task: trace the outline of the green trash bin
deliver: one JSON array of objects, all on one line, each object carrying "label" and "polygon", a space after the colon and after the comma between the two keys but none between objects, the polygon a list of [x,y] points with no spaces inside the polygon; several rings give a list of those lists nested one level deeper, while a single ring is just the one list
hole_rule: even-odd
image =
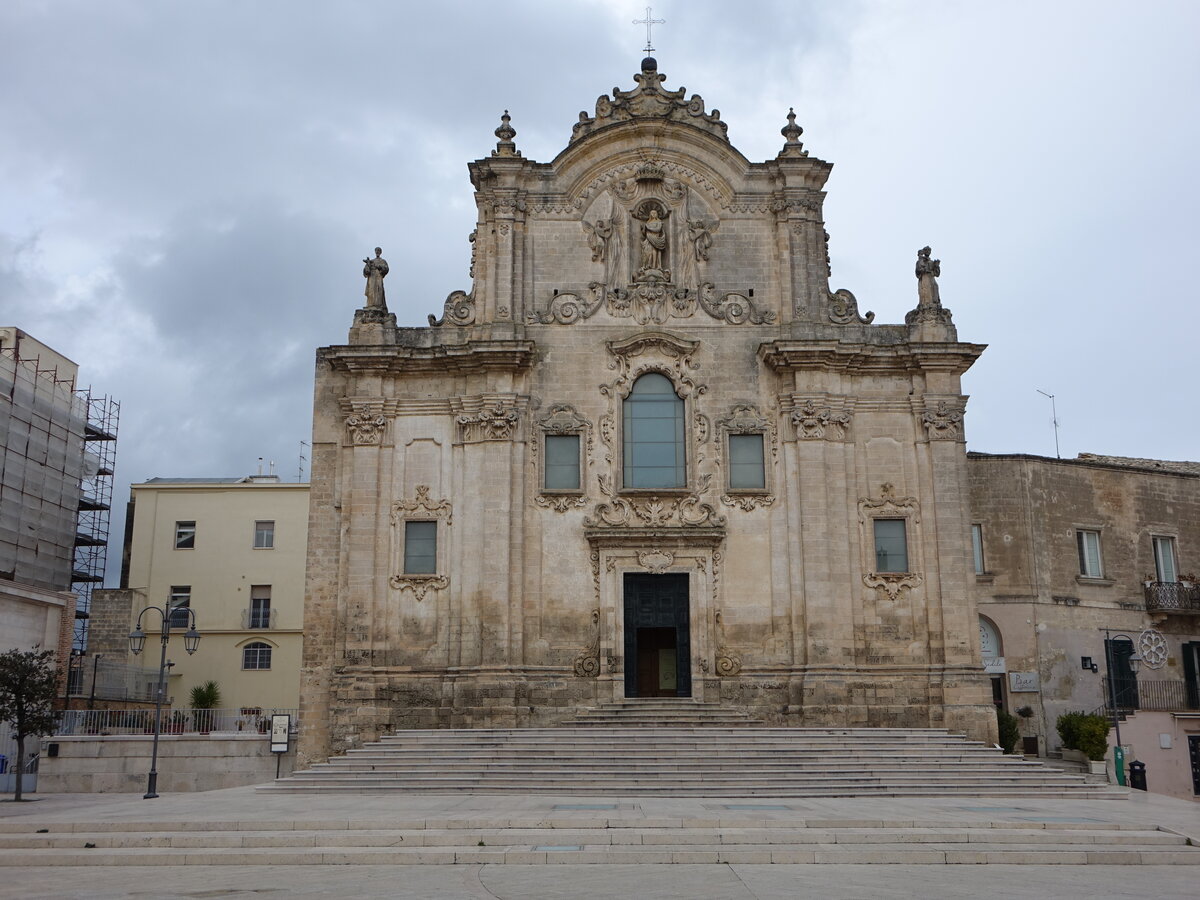
[{"label": "green trash bin", "polygon": [[1126,786],[1125,765],[1125,752],[1122,746],[1115,746],[1113,750],[1113,756],[1117,785]]}]

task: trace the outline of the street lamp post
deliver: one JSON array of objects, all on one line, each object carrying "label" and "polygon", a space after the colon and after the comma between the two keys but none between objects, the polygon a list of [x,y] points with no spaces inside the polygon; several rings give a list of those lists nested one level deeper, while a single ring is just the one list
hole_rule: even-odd
[{"label": "street lamp post", "polygon": [[[157,758],[161,726],[161,710],[165,687],[166,670],[174,663],[169,663],[166,657],[167,645],[170,637],[171,615],[180,609],[172,610],[168,604],[163,607],[148,606],[139,613],[134,630],[129,635],[130,649],[134,656],[138,655],[144,647],[147,635],[142,628],[142,617],[148,612],[153,611],[159,614],[161,622],[161,653],[156,698],[152,761],[148,779],[148,788],[143,799],[153,799],[159,797],[156,791],[157,781]],[[186,652],[190,655],[196,651],[201,636],[195,626],[195,612],[186,607],[188,629],[183,635]]]},{"label": "street lamp post", "polygon": [[[1115,678],[1114,656],[1112,652],[1112,638],[1114,631],[1109,628],[1104,628],[1105,636],[1105,654],[1109,691],[1109,701],[1115,734],[1114,759],[1114,769],[1118,784],[1124,785],[1124,752],[1121,740]],[[1129,658],[1131,672],[1136,676],[1141,658],[1135,651]],[[1128,639],[1132,645],[1132,639],[1129,635],[1117,632],[1115,637]]]}]

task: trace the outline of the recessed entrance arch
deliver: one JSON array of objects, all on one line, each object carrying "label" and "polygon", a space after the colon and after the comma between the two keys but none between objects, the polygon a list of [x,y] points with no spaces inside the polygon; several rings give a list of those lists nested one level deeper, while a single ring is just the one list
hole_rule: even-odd
[{"label": "recessed entrance arch", "polygon": [[627,572],[624,576],[624,604],[625,697],[691,697],[689,583],[686,573],[647,574]]}]

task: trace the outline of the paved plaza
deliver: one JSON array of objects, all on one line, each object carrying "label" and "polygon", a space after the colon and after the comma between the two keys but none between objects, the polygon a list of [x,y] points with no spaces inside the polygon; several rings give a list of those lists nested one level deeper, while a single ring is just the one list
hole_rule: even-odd
[{"label": "paved plaza", "polygon": [[[100,848],[96,866],[9,866],[0,871],[0,898],[321,896],[524,900],[528,898],[722,898],[753,900],[799,897],[866,898],[952,898],[1001,894],[1006,897],[1196,897],[1200,870],[1188,865],[766,865],[749,864],[669,865],[590,864],[520,865],[106,865]],[[1127,800],[1041,800],[1025,798],[823,799],[613,797],[357,794],[327,797],[256,792],[252,787],[193,794],[173,794],[149,802],[136,795],[37,795],[28,803],[0,802],[0,824],[10,829],[22,819],[34,823],[76,823],[76,827],[129,823],[223,822],[240,825],[394,819],[485,823],[594,817],[600,805],[609,818],[684,821],[741,814],[772,820],[971,823],[985,819],[1002,823],[1085,822],[1168,829],[1200,843],[1200,804],[1134,792]]]}]

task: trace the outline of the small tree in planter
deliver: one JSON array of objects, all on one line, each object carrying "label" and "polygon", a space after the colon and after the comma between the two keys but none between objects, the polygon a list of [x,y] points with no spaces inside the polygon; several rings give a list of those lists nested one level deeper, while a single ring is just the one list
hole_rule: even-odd
[{"label": "small tree in planter", "polygon": [[220,708],[221,696],[218,683],[212,679],[192,688],[190,692],[190,702],[193,707],[197,732],[206,733],[211,731],[214,723],[215,716],[213,711]]},{"label": "small tree in planter", "polygon": [[1005,754],[1013,754],[1020,737],[1018,722],[1016,718],[997,706],[997,714],[999,733],[999,743]]},{"label": "small tree in planter", "polygon": [[22,782],[25,764],[25,742],[27,737],[51,734],[57,726],[59,716],[52,707],[58,693],[59,674],[54,651],[36,649],[26,651],[14,649],[0,654],[0,726],[10,722],[17,745],[17,757],[14,763],[15,787],[14,801],[22,801]]}]

